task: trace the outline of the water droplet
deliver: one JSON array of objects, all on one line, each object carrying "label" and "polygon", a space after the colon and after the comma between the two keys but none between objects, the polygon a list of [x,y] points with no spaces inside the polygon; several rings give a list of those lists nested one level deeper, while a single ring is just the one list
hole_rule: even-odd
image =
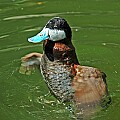
[{"label": "water droplet", "polygon": [[79,29],[75,29],[76,33],[78,30]]},{"label": "water droplet", "polygon": [[101,44],[105,46],[106,44],[107,43],[103,43]]}]

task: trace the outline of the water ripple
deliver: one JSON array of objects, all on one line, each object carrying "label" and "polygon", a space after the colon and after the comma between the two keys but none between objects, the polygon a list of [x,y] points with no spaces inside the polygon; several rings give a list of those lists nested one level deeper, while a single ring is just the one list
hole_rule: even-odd
[{"label": "water ripple", "polygon": [[29,15],[31,14],[27,15],[17,16],[7,17],[2,20],[9,20],[24,19],[28,18],[43,17],[51,17],[61,15],[72,15],[77,16],[75,15],[79,16],[92,15],[90,16],[99,15],[119,15],[119,13],[117,13],[114,11],[101,11],[93,12],[95,11],[87,12],[75,12],[73,11],[71,12],[67,11],[69,12],[65,12],[53,13],[39,14],[33,14]]},{"label": "water ripple", "polygon": [[6,52],[14,50],[18,50],[26,48],[32,48],[30,47],[40,46],[40,44],[35,44],[37,45],[32,45],[20,46],[12,47],[8,48],[0,49],[0,52]]},{"label": "water ripple", "polygon": [[0,35],[0,39],[3,38],[10,36],[8,35],[2,35],[1,37]]},{"label": "water ripple", "polygon": [[22,31],[20,32],[27,32],[39,30],[43,28],[44,27],[37,27],[35,28],[26,29]]},{"label": "water ripple", "polygon": [[23,19],[29,18],[40,17],[50,17],[60,15],[64,13],[52,13],[50,14],[42,14],[28,15],[16,16],[4,18],[3,20],[10,20]]}]

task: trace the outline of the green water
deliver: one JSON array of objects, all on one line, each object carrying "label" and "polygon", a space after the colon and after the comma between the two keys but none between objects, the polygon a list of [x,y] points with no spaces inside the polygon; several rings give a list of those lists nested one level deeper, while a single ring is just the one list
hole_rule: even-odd
[{"label": "green water", "polygon": [[42,44],[38,44],[34,45],[27,42],[27,38],[34,35],[39,32],[49,19],[55,16],[59,16],[65,18],[68,22],[72,28],[73,34],[73,42],[75,46],[79,61],[83,65],[93,66],[98,68],[104,71],[107,75],[107,81],[111,97],[112,97],[112,105],[105,111],[101,111],[98,115],[94,116],[93,120],[120,120],[120,55],[120,0],[50,0],[46,1],[42,0],[0,0],[0,120],[70,120],[70,114],[65,105],[57,101],[54,97],[50,95],[41,75],[37,70],[34,74],[29,76],[20,74],[18,71],[20,66],[20,58],[26,54],[34,51],[38,52],[42,52]]}]

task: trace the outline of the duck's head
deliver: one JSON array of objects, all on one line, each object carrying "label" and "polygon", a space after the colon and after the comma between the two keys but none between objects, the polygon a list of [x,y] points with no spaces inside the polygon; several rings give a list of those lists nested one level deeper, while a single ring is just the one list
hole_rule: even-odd
[{"label": "duck's head", "polygon": [[53,17],[55,18],[50,19],[41,32],[36,35],[36,36],[29,38],[28,39],[29,42],[36,43],[43,41],[47,39],[51,41],[58,42],[56,41],[65,40],[63,39],[71,40],[72,34],[71,29],[66,20],[62,18],[58,17]]},{"label": "duck's head", "polygon": [[68,59],[70,62],[70,59],[72,59],[71,63],[75,63],[78,64],[78,62],[75,51],[74,46],[73,46],[71,41],[72,35],[71,29],[69,25],[65,19],[59,17],[55,17],[51,19],[50,19],[41,32],[36,35],[36,36],[29,38],[28,37],[28,41],[34,43],[38,43],[42,41],[44,41],[43,47],[44,51],[44,52],[47,56],[50,61],[59,60],[59,61],[63,61]]}]

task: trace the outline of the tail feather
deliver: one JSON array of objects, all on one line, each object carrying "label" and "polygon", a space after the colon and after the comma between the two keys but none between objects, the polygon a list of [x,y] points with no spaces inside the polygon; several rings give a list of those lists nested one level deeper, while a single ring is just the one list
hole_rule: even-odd
[{"label": "tail feather", "polygon": [[19,73],[28,75],[32,74],[33,71],[35,71],[35,68],[40,66],[40,65],[42,54],[38,53],[31,53],[27,55],[22,58],[22,62],[19,70]]}]

